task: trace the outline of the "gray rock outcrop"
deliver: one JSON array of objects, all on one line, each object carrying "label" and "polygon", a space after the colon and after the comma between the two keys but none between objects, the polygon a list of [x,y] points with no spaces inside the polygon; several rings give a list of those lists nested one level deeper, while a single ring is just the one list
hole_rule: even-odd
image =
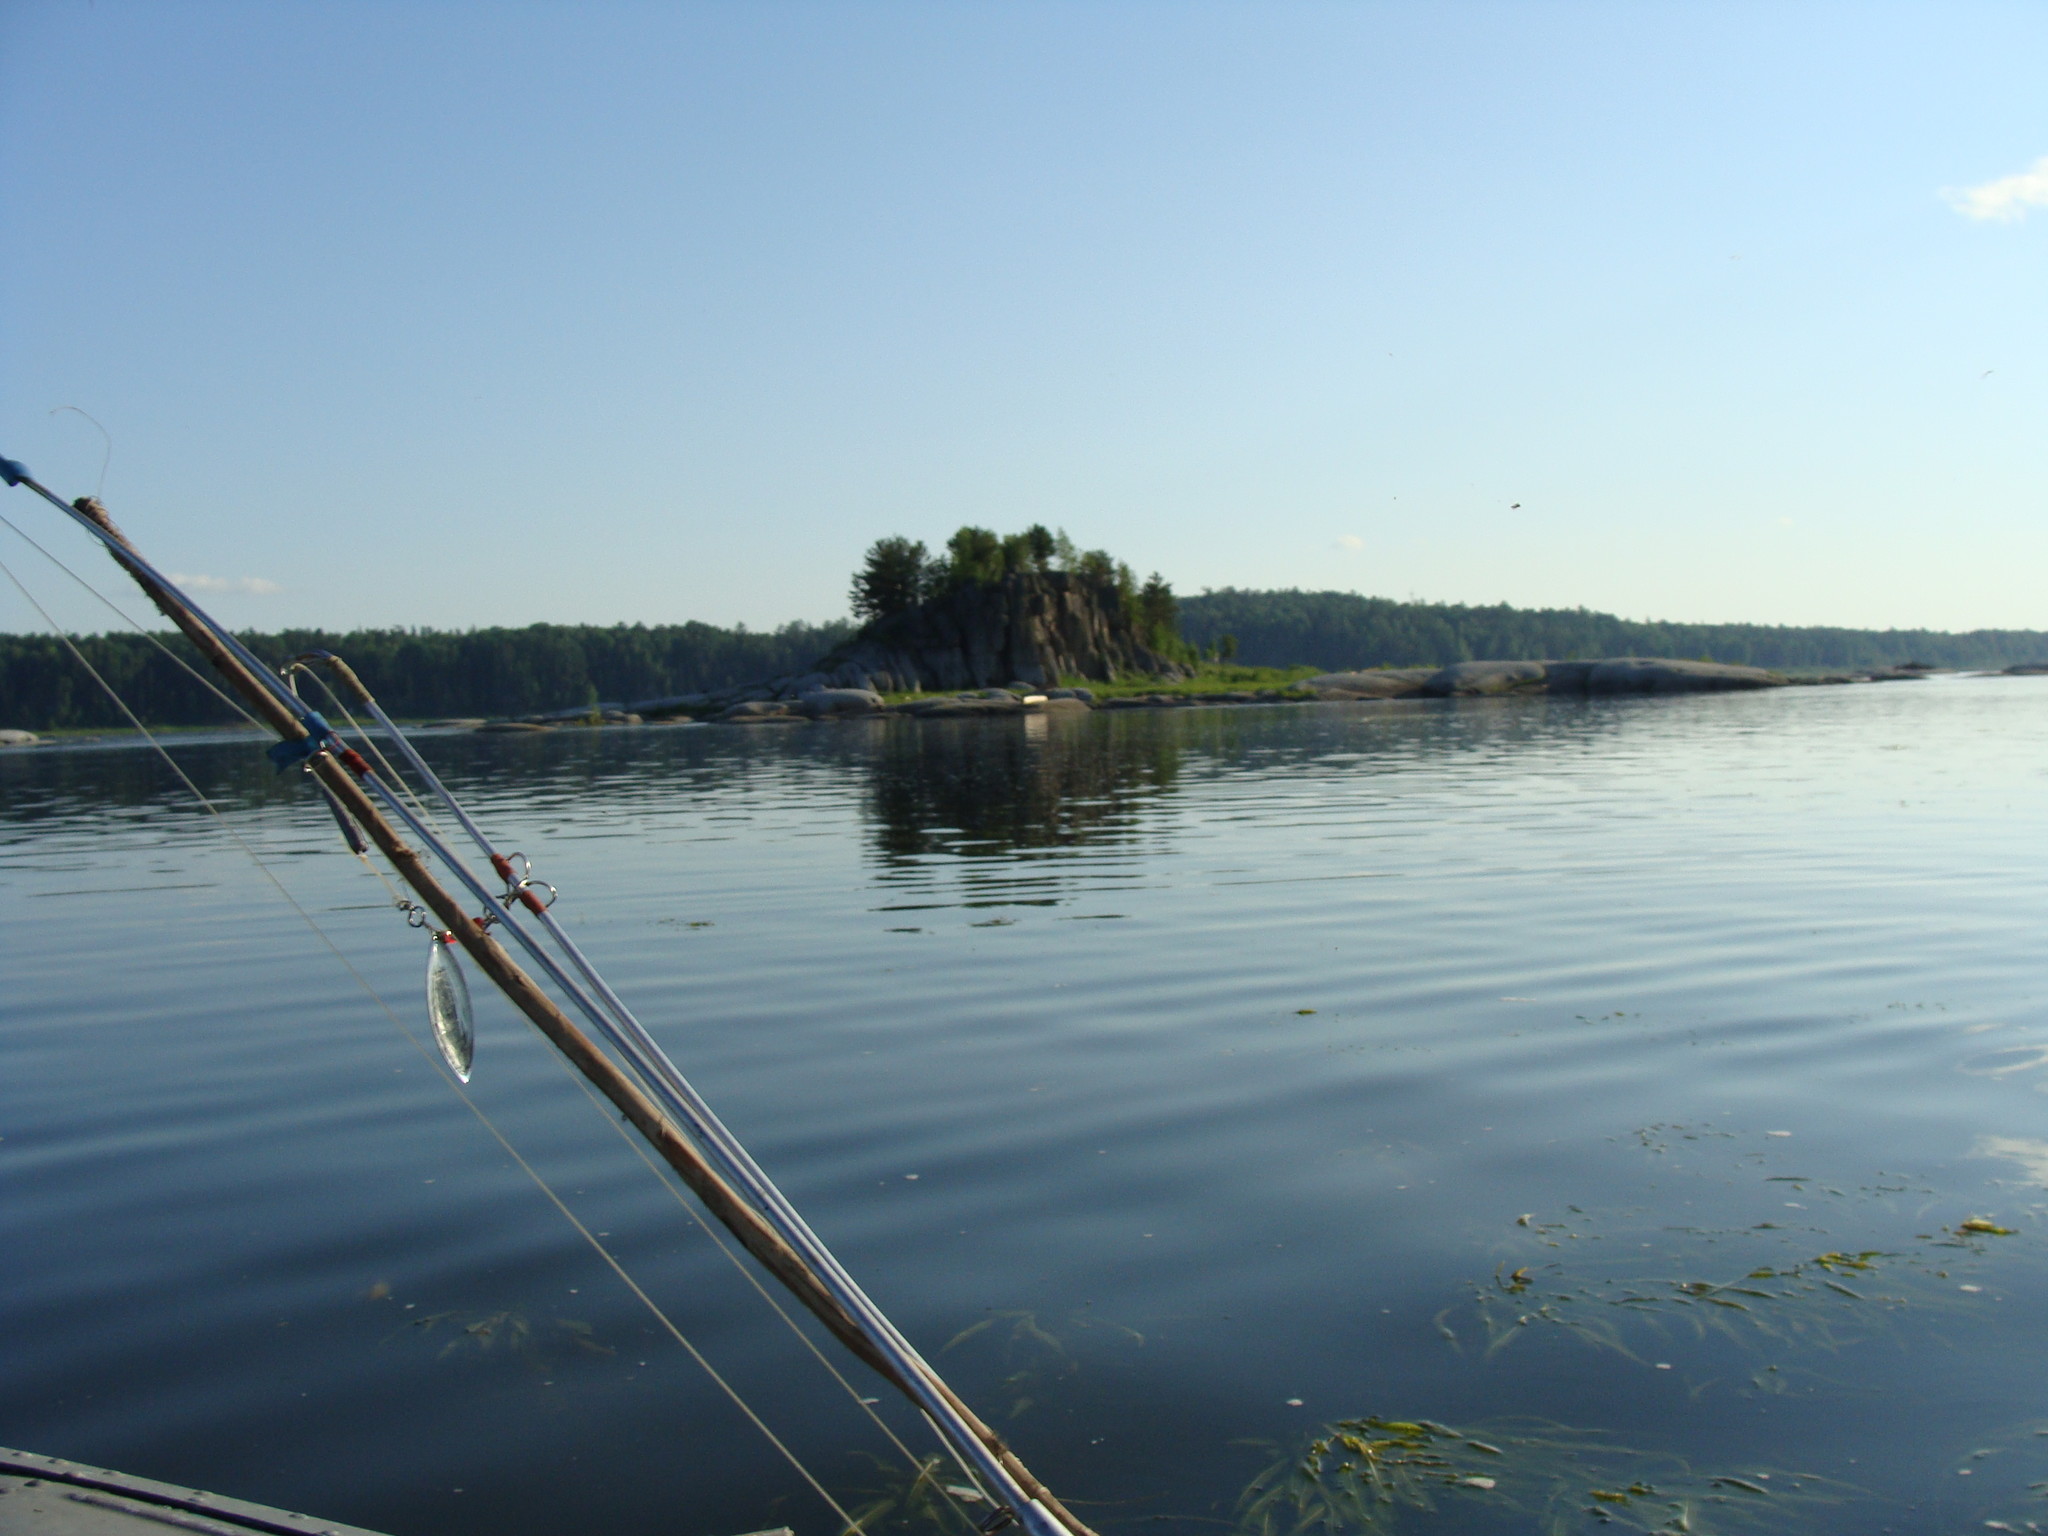
[{"label": "gray rock outcrop", "polygon": [[1548,683],[1550,663],[1528,661],[1471,661],[1451,664],[1439,670],[1422,685],[1420,691],[1427,696],[1438,697],[1486,696],[1544,691]]},{"label": "gray rock outcrop", "polygon": [[1332,699],[1401,697],[1417,693],[1440,669],[1429,667],[1332,673],[1306,679],[1300,686],[1323,697]]},{"label": "gray rock outcrop", "polygon": [[885,705],[880,694],[870,689],[818,687],[801,694],[797,706],[811,718],[856,716],[879,712]]},{"label": "gray rock outcrop", "polygon": [[1661,658],[1616,658],[1593,661],[1469,661],[1438,668],[1410,668],[1322,674],[1299,685],[1327,699],[1490,696],[1540,693],[1601,695],[1683,693],[1739,690],[1784,686],[1788,680],[1778,673],[1748,666]]},{"label": "gray rock outcrop", "polygon": [[1014,574],[1000,582],[962,587],[875,622],[816,664],[834,685],[846,686],[849,672],[864,674],[867,686],[884,691],[950,691],[1018,683],[1040,688],[1068,675],[1111,680],[1133,673],[1169,677],[1185,675],[1182,668],[1144,646],[1112,586],[1068,571]]},{"label": "gray rock outcrop", "polygon": [[794,702],[778,700],[744,700],[732,704],[713,718],[716,723],[749,724],[803,721],[812,717],[806,713]]},{"label": "gray rock outcrop", "polygon": [[1576,692],[1597,695],[1733,691],[1785,686],[1787,679],[1780,674],[1759,668],[1710,662],[1654,658],[1620,658],[1589,662],[1554,662],[1546,664],[1548,691],[1556,693]]}]

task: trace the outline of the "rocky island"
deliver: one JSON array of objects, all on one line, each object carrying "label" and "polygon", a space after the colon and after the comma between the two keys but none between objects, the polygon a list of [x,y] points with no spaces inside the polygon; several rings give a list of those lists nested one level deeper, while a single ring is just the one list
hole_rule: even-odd
[{"label": "rocky island", "polygon": [[[696,719],[728,724],[765,724],[871,716],[933,718],[1210,705],[1503,697],[1652,695],[1772,689],[1800,682],[1877,681],[1878,673],[1796,678],[1762,668],[1699,660],[1635,657],[1551,660],[1467,660],[1441,666],[1373,669],[1316,674],[1278,673],[1282,686],[1202,689],[1204,667],[1221,667],[1235,645],[1227,638],[1202,655],[1180,637],[1173,590],[1156,574],[1143,582],[1104,551],[1078,551],[1064,535],[1036,526],[1007,538],[977,527],[962,527],[934,559],[922,544],[899,537],[877,540],[853,580],[850,603],[862,627],[806,669],[724,689],[579,708],[480,725],[485,729],[528,730],[569,723],[629,724],[651,719]],[[1883,678],[1923,676],[1926,668],[1886,668]]]},{"label": "rocky island", "polygon": [[[736,722],[810,718],[880,712],[965,714],[1054,703],[1084,709],[1091,695],[1086,688],[1060,687],[1064,679],[1110,682],[1135,676],[1177,681],[1188,675],[1189,648],[1178,639],[1172,590],[1157,574],[1140,584],[1130,568],[1101,551],[1079,551],[1062,535],[1037,526],[1007,537],[977,527],[962,527],[936,559],[920,543],[901,538],[878,539],[852,582],[851,603],[863,627],[807,670],[726,690],[639,701],[623,711],[647,717],[686,715]],[[885,706],[883,694],[953,694]]]}]

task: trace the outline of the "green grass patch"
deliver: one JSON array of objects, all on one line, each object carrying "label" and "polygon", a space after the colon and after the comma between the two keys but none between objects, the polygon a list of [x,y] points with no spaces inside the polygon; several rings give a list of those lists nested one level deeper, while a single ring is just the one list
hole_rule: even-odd
[{"label": "green grass patch", "polygon": [[1108,683],[1079,679],[1065,680],[1065,686],[1089,688],[1098,699],[1157,693],[1175,695],[1268,690],[1294,691],[1305,678],[1319,675],[1319,669],[1308,665],[1284,668],[1214,663],[1204,665],[1188,679],[1164,681],[1155,678],[1127,677]]},{"label": "green grass patch", "polygon": [[[1227,692],[1255,692],[1267,689],[1298,692],[1301,681],[1319,674],[1319,669],[1306,665],[1286,668],[1245,666],[1223,663],[1207,663],[1190,679],[1164,680],[1149,676],[1127,676],[1110,683],[1082,677],[1064,677],[1058,686],[1089,690],[1097,700],[1151,694],[1192,695]],[[918,692],[886,692],[881,695],[887,705],[952,696],[952,692],[935,690]],[[980,690],[969,687],[958,692],[974,693]]]}]

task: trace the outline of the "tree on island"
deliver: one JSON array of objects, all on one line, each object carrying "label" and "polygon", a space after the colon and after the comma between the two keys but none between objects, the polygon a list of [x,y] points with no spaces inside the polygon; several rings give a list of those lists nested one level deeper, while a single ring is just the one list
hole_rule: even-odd
[{"label": "tree on island", "polygon": [[925,599],[927,552],[924,543],[899,537],[879,538],[868,551],[861,569],[854,576],[849,597],[854,619],[863,623],[909,610]]},{"label": "tree on island", "polygon": [[1155,571],[1141,586],[1129,566],[1101,550],[1079,550],[1066,533],[1035,524],[1021,532],[1005,536],[975,525],[962,526],[948,540],[944,554],[931,558],[924,543],[899,536],[883,537],[870,546],[851,583],[850,600],[855,620],[869,626],[968,587],[994,587],[1014,576],[1060,572],[1107,591],[1115,607],[1131,622],[1142,644],[1161,655],[1184,659],[1190,654],[1178,634],[1178,602],[1164,577]]},{"label": "tree on island", "polygon": [[1177,676],[1195,656],[1178,635],[1178,602],[1164,577],[1156,573],[1141,584],[1129,566],[1101,550],[1080,550],[1067,535],[1037,524],[1006,536],[976,525],[962,526],[934,556],[923,543],[898,535],[875,540],[851,580],[849,597],[860,631],[817,663],[819,674],[867,678],[885,691],[1010,684],[1049,686],[1066,679],[1106,680],[1125,675]]}]

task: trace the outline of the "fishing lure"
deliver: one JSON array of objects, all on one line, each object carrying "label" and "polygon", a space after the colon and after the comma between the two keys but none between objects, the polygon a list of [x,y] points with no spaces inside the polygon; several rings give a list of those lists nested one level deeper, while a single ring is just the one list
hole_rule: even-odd
[{"label": "fishing lure", "polygon": [[432,942],[426,981],[428,1011],[436,1042],[449,1068],[462,1083],[470,1081],[474,1053],[474,1033],[470,998],[465,977],[451,949],[453,934],[436,934]]}]

